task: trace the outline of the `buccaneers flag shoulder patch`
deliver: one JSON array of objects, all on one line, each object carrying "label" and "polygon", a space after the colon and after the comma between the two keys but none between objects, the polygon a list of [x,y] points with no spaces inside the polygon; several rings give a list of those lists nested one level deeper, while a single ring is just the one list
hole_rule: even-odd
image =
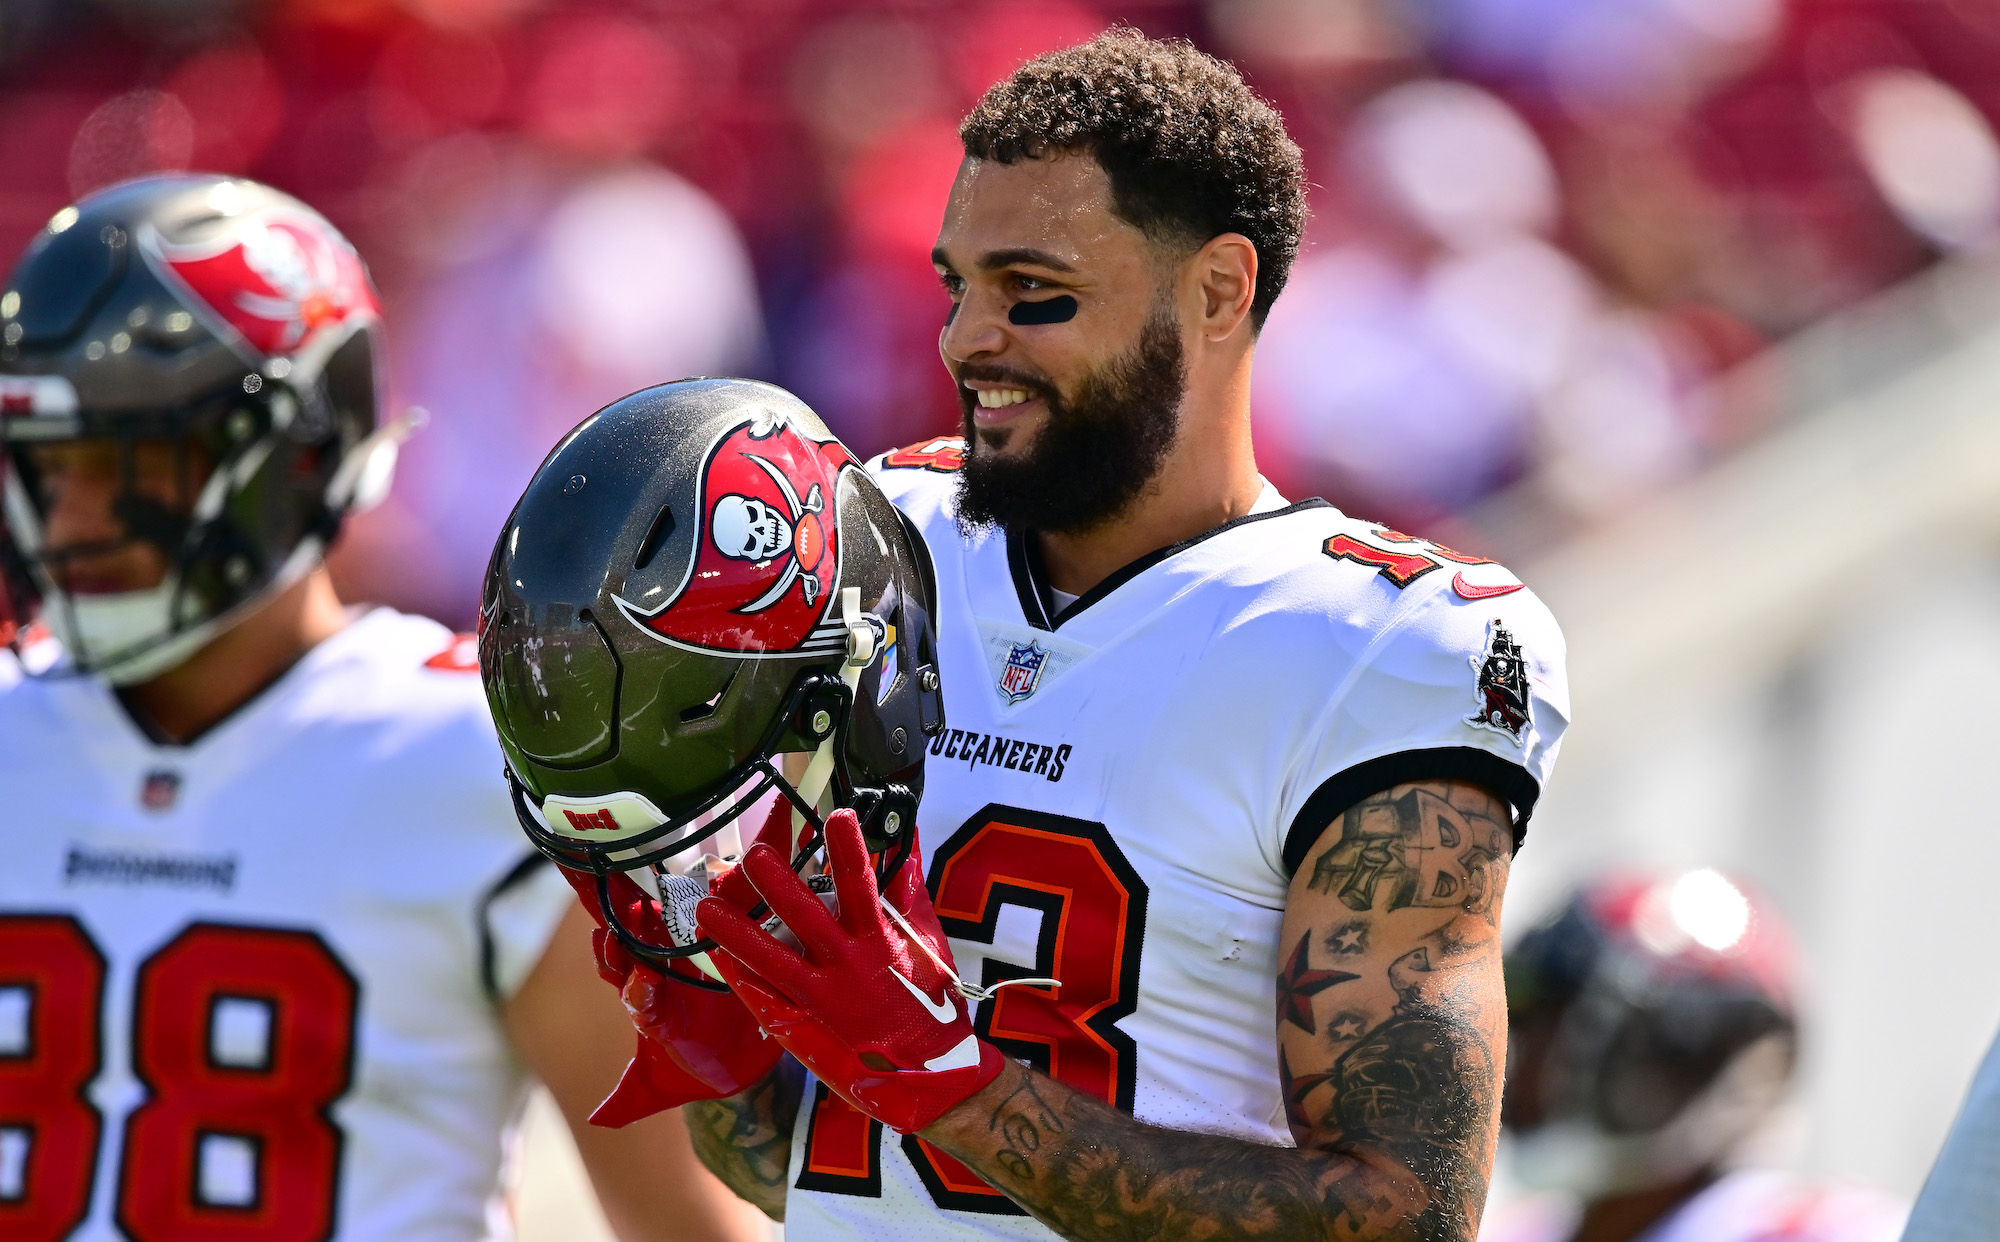
[{"label": "buccaneers flag shoulder patch", "polygon": [[1466,723],[1500,732],[1518,741],[1530,720],[1530,703],[1526,671],[1520,647],[1498,619],[1492,622],[1489,644],[1483,656],[1475,659],[1477,670],[1476,690],[1478,709]]}]

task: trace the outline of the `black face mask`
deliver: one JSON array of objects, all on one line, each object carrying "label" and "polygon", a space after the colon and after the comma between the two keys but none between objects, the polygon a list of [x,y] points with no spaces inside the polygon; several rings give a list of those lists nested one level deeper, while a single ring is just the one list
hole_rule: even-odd
[{"label": "black face mask", "polygon": [[964,367],[960,378],[1004,380],[1042,396],[1050,414],[1024,457],[1001,459],[982,442],[974,418],[977,398],[959,386],[968,453],[959,476],[958,515],[963,527],[998,526],[1008,531],[1081,532],[1105,524],[1127,508],[1158,473],[1176,435],[1187,377],[1178,321],[1164,305],[1146,323],[1132,349],[1086,376],[1067,400],[1048,383],[997,368]]}]

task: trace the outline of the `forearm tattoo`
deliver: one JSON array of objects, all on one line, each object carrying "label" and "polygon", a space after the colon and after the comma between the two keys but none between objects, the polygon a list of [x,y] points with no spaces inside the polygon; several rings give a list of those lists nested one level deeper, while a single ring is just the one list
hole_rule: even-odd
[{"label": "forearm tattoo", "polygon": [[759,1208],[773,1220],[783,1221],[792,1137],[803,1094],[804,1070],[788,1056],[768,1076],[744,1092],[724,1099],[689,1103],[682,1110],[695,1153],[702,1163],[739,1197]]},{"label": "forearm tattoo", "polygon": [[1339,837],[1315,859],[1303,882],[1333,913],[1282,947],[1277,987],[1279,1067],[1286,1114],[1300,1147],[1286,1148],[1150,1126],[1028,1069],[1011,1066],[984,1093],[926,1133],[1066,1239],[1299,1239],[1473,1242],[1484,1203],[1497,1121],[1504,1014],[1499,998],[1497,916],[1511,855],[1512,833],[1506,806],[1475,788],[1440,782],[1398,787],[1357,806],[1338,821]]}]

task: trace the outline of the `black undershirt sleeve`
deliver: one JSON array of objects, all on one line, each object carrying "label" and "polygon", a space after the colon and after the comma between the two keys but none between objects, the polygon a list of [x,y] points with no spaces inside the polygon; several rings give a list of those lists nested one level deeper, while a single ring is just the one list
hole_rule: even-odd
[{"label": "black undershirt sleeve", "polygon": [[1398,785],[1419,781],[1454,780],[1476,785],[1509,802],[1514,807],[1514,849],[1518,852],[1540,790],[1535,778],[1522,766],[1475,747],[1442,747],[1398,752],[1372,759],[1343,770],[1321,783],[1307,800],[1287,832],[1283,854],[1287,875],[1296,874],[1306,855],[1334,818],[1368,797]]}]

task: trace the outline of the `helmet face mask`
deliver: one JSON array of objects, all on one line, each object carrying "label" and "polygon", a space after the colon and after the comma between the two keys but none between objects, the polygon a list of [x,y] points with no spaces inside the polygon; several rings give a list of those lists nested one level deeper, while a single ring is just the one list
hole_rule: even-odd
[{"label": "helmet face mask", "polygon": [[[490,562],[480,620],[480,663],[525,832],[556,862],[599,879],[624,870],[657,893],[665,876],[711,876],[732,863],[775,802],[789,805],[793,864],[807,865],[826,812],[853,807],[873,848],[897,862],[911,847],[926,743],[942,726],[928,557],[919,538],[809,409],[781,389],[744,380],[699,380],[644,389],[588,418],[551,452],[509,519]],[[646,943],[615,922],[614,929],[635,953],[655,960],[702,959],[706,942]]]},{"label": "helmet face mask", "polygon": [[[373,336],[380,312],[360,260],[332,226],[295,200],[253,183],[211,176],[170,176],[113,186],[59,213],[30,247],[0,298],[0,428],[8,459],[5,482],[6,570],[27,592],[63,645],[67,669],[132,683],[171,668],[264,600],[314,568],[356,498],[355,482],[367,473],[379,492],[405,424],[377,428]],[[115,457],[124,486],[108,500],[112,524],[94,520],[81,541],[50,529],[60,494],[48,476],[67,454],[94,448]],[[151,584],[91,582],[88,564],[131,555],[136,547],[158,555],[165,572]],[[170,494],[142,483],[164,451],[181,478]]]}]

